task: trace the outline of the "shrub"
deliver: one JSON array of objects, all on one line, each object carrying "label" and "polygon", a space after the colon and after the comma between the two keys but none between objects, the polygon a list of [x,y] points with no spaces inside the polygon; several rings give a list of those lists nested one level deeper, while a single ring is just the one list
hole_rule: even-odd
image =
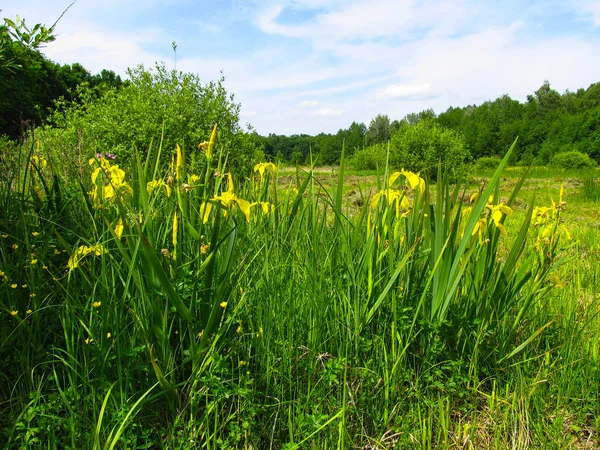
[{"label": "shrub", "polygon": [[130,161],[134,148],[144,154],[152,141],[156,145],[163,139],[163,148],[171,152],[177,143],[189,154],[196,152],[199,143],[208,139],[213,124],[218,123],[218,145],[231,149],[229,165],[238,171],[250,167],[257,149],[257,140],[245,134],[239,125],[239,105],[223,86],[224,79],[203,85],[197,76],[192,74],[166,70],[164,66],[158,64],[154,70],[146,70],[142,65],[128,71],[130,82],[119,90],[110,90],[99,98],[94,98],[85,86],[80,89],[81,105],[63,102],[51,118],[54,128],[48,127],[36,132],[44,147],[60,153],[62,157],[74,165],[80,164],[95,154],[109,152],[115,154],[120,161]]},{"label": "shrub", "polygon": [[452,178],[460,177],[465,174],[466,164],[471,155],[465,145],[464,140],[461,134],[453,130],[443,128],[431,120],[422,120],[413,125],[404,124],[391,138],[390,164],[394,167],[403,167],[414,172],[418,172],[432,179],[436,178],[439,162],[441,162],[443,170]]},{"label": "shrub", "polygon": [[480,157],[475,163],[475,169],[479,170],[483,170],[496,169],[500,163],[502,161],[498,158],[494,157]]},{"label": "shrub", "polygon": [[357,151],[350,160],[349,164],[357,170],[373,170],[385,167],[387,150],[387,144],[374,144]]},{"label": "shrub", "polygon": [[568,152],[557,153],[552,159],[552,165],[558,168],[567,169],[578,169],[593,168],[596,164],[588,155],[577,151],[566,151]]}]

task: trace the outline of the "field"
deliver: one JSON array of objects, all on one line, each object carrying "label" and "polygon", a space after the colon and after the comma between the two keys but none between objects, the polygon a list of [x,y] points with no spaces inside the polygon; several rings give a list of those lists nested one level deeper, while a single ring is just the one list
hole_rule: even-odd
[{"label": "field", "polygon": [[216,148],[215,132],[199,153],[155,146],[146,157],[136,153],[127,161],[100,153],[81,168],[80,181],[63,176],[69,169],[57,153],[31,143],[0,183],[0,440],[6,448],[208,448],[272,449],[511,448],[596,448],[600,446],[599,356],[600,342],[600,187],[597,171],[507,167],[510,151],[496,171],[471,172],[465,185],[446,179],[441,170],[431,181],[396,167],[360,173],[342,166],[303,168],[258,164],[245,180],[229,172],[225,156]]}]

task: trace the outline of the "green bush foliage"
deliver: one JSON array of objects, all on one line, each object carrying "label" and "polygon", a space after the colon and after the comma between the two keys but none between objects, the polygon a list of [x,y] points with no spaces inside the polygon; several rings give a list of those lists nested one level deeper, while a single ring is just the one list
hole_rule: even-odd
[{"label": "green bush foliage", "polygon": [[500,163],[502,161],[498,158],[494,157],[480,157],[475,163],[474,167],[478,170],[496,169]]},{"label": "green bush foliage", "polygon": [[448,175],[453,178],[463,175],[470,155],[462,137],[458,132],[444,128],[431,120],[422,120],[413,125],[404,124],[391,138],[390,163],[393,167],[403,167],[408,170],[421,173],[432,179],[436,177],[439,161]]},{"label": "green bush foliage", "polygon": [[385,167],[387,150],[388,144],[374,144],[357,151],[350,160],[350,165],[357,170],[374,170]]},{"label": "green bush foliage", "polygon": [[229,165],[239,172],[247,172],[252,163],[261,153],[261,144],[252,134],[248,135],[239,127],[239,104],[235,103],[233,95],[228,93],[223,85],[224,79],[203,84],[196,75],[168,70],[162,65],[157,65],[154,70],[148,70],[142,66],[128,70],[130,80],[124,88],[109,90],[98,99],[84,86],[79,88],[81,104],[63,102],[50,119],[52,125],[37,131],[36,138],[40,139],[42,146],[59,153],[69,160],[78,162],[79,169],[92,156],[98,153],[113,153],[120,161],[133,161],[132,156],[134,149],[144,155],[152,141],[156,144],[162,140],[162,147],[171,150],[178,144],[189,154],[201,153],[196,146],[209,138],[208,133],[216,122],[219,126],[219,145],[224,145],[231,150]]},{"label": "green bush foliage", "polygon": [[566,151],[568,152],[557,153],[552,159],[552,165],[558,168],[567,169],[578,169],[593,168],[596,164],[588,155],[577,151]]}]

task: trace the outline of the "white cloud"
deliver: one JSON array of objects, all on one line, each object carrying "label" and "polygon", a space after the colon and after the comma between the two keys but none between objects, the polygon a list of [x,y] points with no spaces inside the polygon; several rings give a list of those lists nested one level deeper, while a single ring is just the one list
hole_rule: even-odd
[{"label": "white cloud", "polygon": [[576,1],[576,5],[581,11],[584,15],[591,19],[592,24],[596,27],[600,27],[600,2],[597,0],[582,0],[580,1]]},{"label": "white cloud", "polygon": [[316,100],[307,100],[300,102],[298,105],[303,108],[311,108],[316,107],[320,105],[320,102]]},{"label": "white cloud", "polygon": [[422,84],[394,84],[387,87],[378,93],[380,97],[399,98],[406,98],[423,96],[431,91],[431,85],[428,83],[424,83]]},{"label": "white cloud", "polygon": [[321,108],[310,112],[314,116],[328,117],[335,116],[339,116],[343,115],[344,111],[332,108]]}]

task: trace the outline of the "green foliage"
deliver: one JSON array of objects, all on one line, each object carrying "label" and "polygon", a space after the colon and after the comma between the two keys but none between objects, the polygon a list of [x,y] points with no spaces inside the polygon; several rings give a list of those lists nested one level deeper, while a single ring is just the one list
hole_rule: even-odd
[{"label": "green foliage", "polygon": [[163,65],[157,65],[155,70],[147,70],[141,66],[129,70],[129,82],[121,89],[108,91],[98,98],[85,87],[80,87],[78,93],[82,100],[81,104],[61,103],[59,108],[50,118],[52,125],[36,132],[44,147],[58,151],[71,161],[77,161],[80,168],[94,154],[108,152],[114,154],[122,161],[131,161],[135,151],[145,155],[151,143],[162,142],[163,148],[174,149],[177,143],[190,155],[200,155],[198,145],[208,139],[210,130],[216,122],[219,126],[219,145],[231,149],[228,164],[237,171],[247,173],[251,163],[261,155],[261,144],[251,130],[248,136],[239,127],[239,106],[223,85],[224,79],[204,84],[193,74],[167,70]]},{"label": "green foliage", "polygon": [[558,168],[565,169],[578,169],[593,168],[596,164],[588,155],[577,151],[567,151],[560,153],[556,154],[552,159],[552,165]]},{"label": "green foliage", "polygon": [[54,38],[52,32],[53,26],[49,29],[39,24],[30,29],[23,20],[18,17],[13,21],[4,18],[4,25],[0,27],[0,101],[0,135],[5,135],[14,140],[21,138],[31,129],[42,124],[57,101],[62,98],[77,102],[81,100],[77,94],[77,87],[86,83],[96,96],[111,88],[119,88],[122,84],[121,78],[112,71],[104,70],[99,75],[92,75],[79,64],[59,65],[45,58],[38,50],[44,43],[51,42]]},{"label": "green foliage", "polygon": [[349,159],[349,165],[358,170],[372,170],[384,168],[386,164],[388,144],[376,144],[370,145],[358,151]]},{"label": "green foliage", "polygon": [[593,173],[585,176],[583,186],[582,188],[583,196],[586,200],[596,202],[600,202],[600,181],[596,173]]},{"label": "green foliage", "polygon": [[404,125],[393,135],[390,144],[390,164],[394,167],[403,167],[408,170],[421,173],[431,179],[435,179],[438,171],[438,165],[441,161],[443,170],[450,176],[454,178],[463,175],[470,155],[460,134],[453,130],[444,129],[433,121],[429,120],[422,120],[413,125]]},{"label": "green foliage", "polygon": [[496,169],[500,163],[502,161],[498,158],[494,157],[481,157],[475,162],[474,167],[477,170],[485,170]]},{"label": "green foliage", "polygon": [[391,124],[389,116],[380,114],[371,120],[367,133],[367,144],[380,144],[386,142],[390,139],[390,128]]},{"label": "green foliage", "polygon": [[84,169],[83,187],[54,177],[55,162],[36,146],[19,148],[22,156],[11,180],[0,179],[0,395],[0,438],[6,448],[184,448],[201,445],[222,448],[389,448],[456,448],[469,441],[474,448],[505,448],[523,433],[547,448],[573,440],[552,414],[569,409],[571,426],[596,428],[598,351],[597,253],[589,252],[591,268],[569,286],[583,292],[558,288],[559,264],[565,254],[564,201],[535,210],[516,199],[521,180],[500,194],[500,184],[510,153],[486,185],[469,196],[441,176],[433,189],[412,173],[394,173],[379,182],[377,193],[353,202],[344,189],[362,182],[345,178],[343,162],[335,180],[317,170],[277,175],[275,166],[265,163],[244,185],[226,175],[225,150],[206,151],[209,164],[176,152],[173,167],[163,172],[159,163],[173,152],[157,145],[144,163],[134,154],[133,169],[121,174],[116,161],[100,158]]},{"label": "green foliage", "polygon": [[20,61],[21,58],[28,59],[44,44],[51,42],[55,40],[54,32],[54,26],[48,28],[41,24],[37,24],[30,28],[25,24],[25,20],[17,16],[14,21],[8,18],[4,18],[3,23],[0,27],[0,68],[12,70],[17,70],[22,68]]}]

